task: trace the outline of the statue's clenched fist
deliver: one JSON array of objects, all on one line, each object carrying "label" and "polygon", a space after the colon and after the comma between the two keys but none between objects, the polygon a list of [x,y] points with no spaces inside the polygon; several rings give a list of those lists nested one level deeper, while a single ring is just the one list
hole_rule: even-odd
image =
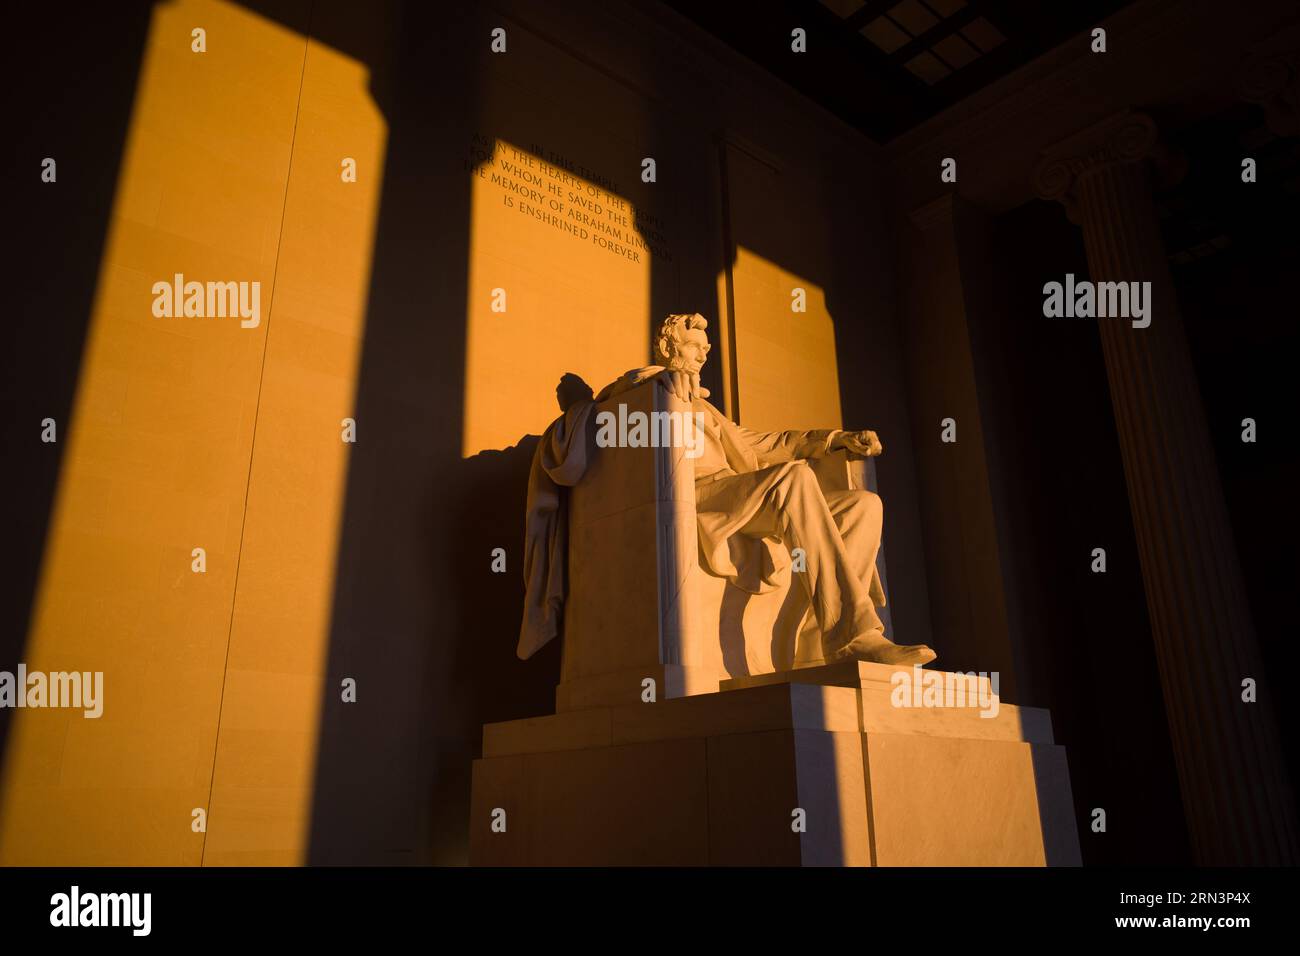
[{"label": "statue's clenched fist", "polygon": [[830,450],[845,449],[849,454],[865,457],[874,457],[883,454],[883,446],[875,432],[870,430],[842,432],[832,438],[830,445]]}]

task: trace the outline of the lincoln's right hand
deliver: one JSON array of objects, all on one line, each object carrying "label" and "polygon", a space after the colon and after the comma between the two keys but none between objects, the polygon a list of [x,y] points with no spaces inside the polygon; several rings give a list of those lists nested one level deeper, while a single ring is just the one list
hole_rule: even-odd
[{"label": "lincoln's right hand", "polygon": [[658,375],[659,382],[671,393],[684,403],[690,404],[695,397],[707,397],[709,392],[700,385],[698,374],[694,374],[680,369],[666,369]]},{"label": "lincoln's right hand", "polygon": [[696,398],[707,398],[711,394],[709,390],[701,385],[698,372],[691,372],[681,369],[668,368],[659,373],[658,380],[668,391],[678,397],[682,402],[689,404]]}]

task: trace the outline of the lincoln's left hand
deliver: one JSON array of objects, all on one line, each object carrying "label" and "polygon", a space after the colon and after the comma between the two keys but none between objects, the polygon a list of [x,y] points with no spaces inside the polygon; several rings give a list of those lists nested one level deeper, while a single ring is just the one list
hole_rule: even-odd
[{"label": "lincoln's left hand", "polygon": [[830,451],[844,449],[851,455],[866,457],[878,456],[883,453],[883,446],[875,432],[870,430],[851,432],[841,432],[833,437],[830,444]]}]

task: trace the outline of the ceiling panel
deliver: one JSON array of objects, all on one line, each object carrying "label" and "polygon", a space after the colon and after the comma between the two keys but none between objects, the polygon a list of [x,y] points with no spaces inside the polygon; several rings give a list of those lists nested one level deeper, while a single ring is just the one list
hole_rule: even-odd
[{"label": "ceiling panel", "polygon": [[[667,5],[876,140],[885,142],[1075,35],[1086,44],[1087,30],[1133,0],[706,0],[663,0]],[[791,31],[798,26],[807,31],[807,53],[791,51]]]}]

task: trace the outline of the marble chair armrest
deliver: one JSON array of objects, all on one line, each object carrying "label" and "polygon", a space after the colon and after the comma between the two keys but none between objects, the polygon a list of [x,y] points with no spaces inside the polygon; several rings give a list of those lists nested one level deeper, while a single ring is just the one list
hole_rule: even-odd
[{"label": "marble chair armrest", "polygon": [[842,448],[819,458],[813,459],[809,462],[823,492],[855,490],[873,490],[873,463],[871,458],[851,454]]}]

